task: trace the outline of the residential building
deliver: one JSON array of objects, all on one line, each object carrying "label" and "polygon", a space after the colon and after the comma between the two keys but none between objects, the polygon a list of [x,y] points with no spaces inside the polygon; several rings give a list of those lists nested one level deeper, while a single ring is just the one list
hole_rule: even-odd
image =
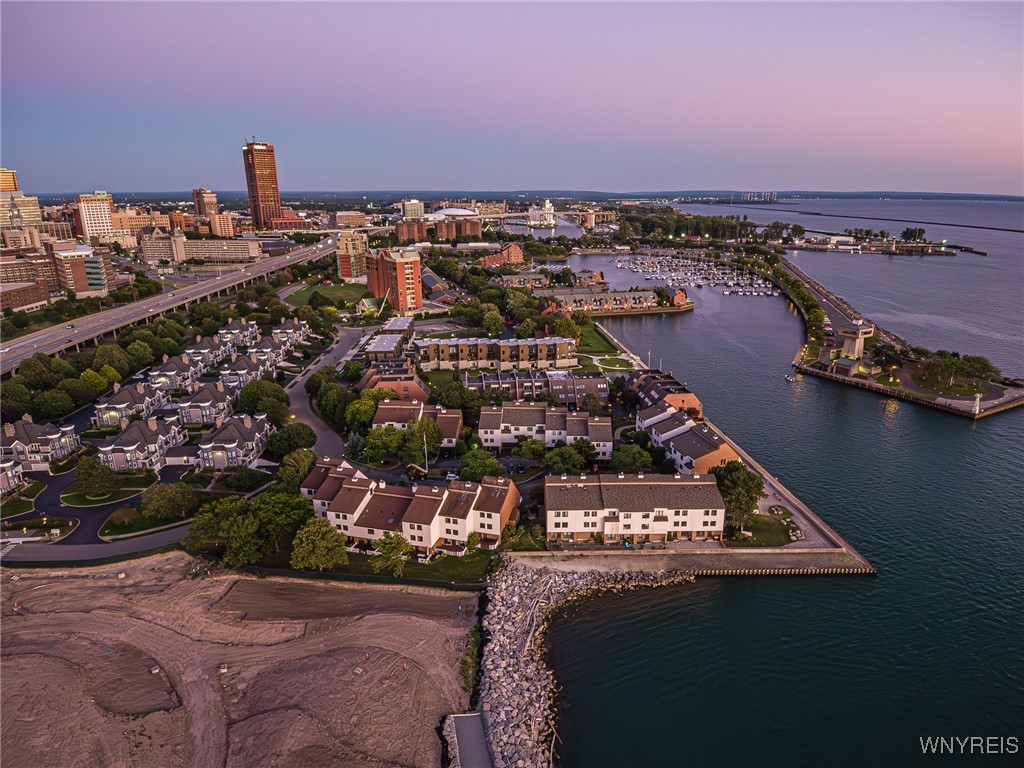
[{"label": "residential building", "polygon": [[496,452],[513,447],[522,440],[535,439],[543,441],[546,447],[554,449],[560,442],[569,445],[584,439],[589,440],[596,448],[598,460],[604,461],[610,458],[613,440],[611,417],[597,417],[582,413],[570,413],[566,407],[527,403],[506,403],[498,407],[485,407],[481,409],[478,431],[484,448]]},{"label": "residential building", "polygon": [[35,424],[29,415],[25,414],[19,421],[3,424],[3,432],[0,441],[0,461],[14,461],[19,463],[24,471],[48,471],[51,463],[61,461],[80,447],[80,440],[72,425],[58,427],[52,424]]},{"label": "residential building", "polygon": [[217,365],[233,351],[232,345],[219,337],[205,338],[201,336],[196,336],[195,342],[185,348],[184,355],[197,364],[205,371]]},{"label": "residential building", "polygon": [[104,191],[95,191],[94,193],[78,195],[75,210],[75,221],[77,230],[86,244],[92,243],[93,239],[101,239],[114,233],[112,219],[115,209],[112,196]]},{"label": "residential building", "polygon": [[425,266],[421,268],[421,279],[424,293],[432,296],[437,292],[450,290],[451,286],[429,268]]},{"label": "residential building", "polygon": [[321,459],[301,486],[301,492],[312,500],[315,515],[327,520],[348,537],[351,549],[370,548],[387,532],[403,535],[410,543],[416,556],[426,557],[439,550],[458,556],[464,555],[469,535],[478,533],[483,548],[493,549],[499,545],[504,527],[517,523],[520,494],[514,483],[506,478],[484,477],[481,482],[455,481],[447,485],[401,487],[369,479],[342,460]]},{"label": "residential building", "polygon": [[384,323],[381,329],[383,333],[394,334],[398,334],[407,338],[411,337],[414,321],[412,317],[404,316],[393,316]]},{"label": "residential building", "polygon": [[98,400],[92,420],[97,427],[110,427],[119,426],[124,419],[130,419],[134,416],[148,418],[156,411],[167,406],[170,402],[168,391],[154,387],[146,383],[140,382],[123,386],[118,383],[114,383],[112,392]]},{"label": "residential building", "polygon": [[0,462],[0,493],[5,495],[18,489],[24,484],[23,469],[21,463],[17,462],[12,459],[2,459]]},{"label": "residential building", "polygon": [[18,311],[31,312],[39,309],[49,304],[50,298],[48,287],[45,280],[40,279],[34,282],[16,282],[10,283],[6,282],[0,283],[0,312],[6,313]]},{"label": "residential building", "polygon": [[114,211],[111,215],[111,224],[114,232],[124,232],[137,237],[142,229],[149,227],[159,227],[165,229],[170,229],[169,215],[155,212],[127,208],[123,211]]},{"label": "residential building", "polygon": [[219,213],[217,194],[205,188],[194,188],[192,192],[194,205],[194,212],[197,217],[211,217]]},{"label": "residential building", "polygon": [[260,379],[267,373],[273,370],[273,365],[265,358],[261,360],[255,353],[250,355],[233,355],[229,363],[223,366],[220,373],[220,380],[229,391],[235,393],[250,382]]},{"label": "residential building", "polygon": [[228,213],[215,213],[208,216],[209,221],[210,233],[218,238],[229,238],[233,237],[235,233],[231,215]]},{"label": "residential building", "polygon": [[244,348],[257,342],[260,337],[260,332],[258,327],[254,323],[250,323],[244,317],[233,320],[219,330],[218,334],[218,338],[230,344],[236,349]]},{"label": "residential building", "polygon": [[151,367],[148,373],[149,381],[153,387],[170,391],[179,390],[191,390],[205,370],[202,364],[192,359],[186,353],[180,356],[170,357],[164,354],[162,362]]},{"label": "residential building", "polygon": [[488,254],[482,257],[477,260],[477,264],[487,269],[496,269],[502,266],[520,264],[524,263],[524,255],[522,249],[518,243],[506,243],[500,247],[497,253]]},{"label": "residential building", "polygon": [[338,271],[339,277],[348,279],[366,276],[366,255],[369,251],[367,234],[363,232],[347,231],[342,230],[337,236],[338,243],[337,256]]},{"label": "residential building", "polygon": [[444,219],[434,222],[434,233],[433,240],[437,241],[444,240],[451,240],[457,238],[457,225],[456,220],[450,219]]},{"label": "residential building", "polygon": [[371,363],[356,386],[359,390],[374,389],[385,389],[394,393],[398,399],[406,401],[417,400],[425,403],[430,394],[429,384],[412,363],[406,358],[382,359]]},{"label": "residential building", "polygon": [[482,223],[480,219],[476,218],[458,218],[455,222],[455,234],[457,238],[478,237],[482,237]]},{"label": "residential building", "polygon": [[633,546],[649,541],[662,542],[686,539],[721,539],[725,518],[725,505],[714,478],[707,476],[618,475],[547,476],[545,480],[546,529],[548,541],[581,541],[594,540],[617,545],[628,543]]},{"label": "residential building", "polygon": [[658,307],[658,295],[652,290],[607,291],[595,288],[546,288],[534,290],[535,295],[549,298],[557,302],[557,309],[562,312],[568,312],[580,310],[590,313],[614,313],[654,309]]},{"label": "residential building", "polygon": [[548,287],[550,283],[550,279],[547,275],[537,272],[522,272],[517,274],[507,275],[500,275],[494,278],[491,282],[504,287],[510,287],[523,288],[539,294],[539,289],[543,289]]},{"label": "residential building", "polygon": [[367,225],[368,221],[367,215],[361,212],[355,211],[340,211],[332,214],[332,218],[333,226],[338,228],[355,227],[362,227]]},{"label": "residential building", "polygon": [[275,340],[284,342],[293,347],[306,341],[311,332],[310,328],[306,321],[297,319],[286,319],[272,330],[272,336]]},{"label": "residential building", "polygon": [[168,454],[169,450],[184,443],[187,436],[185,431],[173,420],[159,420],[153,416],[148,419],[130,422],[126,419],[122,421],[122,432],[106,441],[98,446],[98,458],[103,464],[116,471],[122,471],[134,469],[150,469],[158,471],[168,464]]},{"label": "residential building", "polygon": [[424,203],[416,199],[410,199],[401,201],[401,210],[403,218],[410,219],[422,219],[425,214]]},{"label": "residential building", "polygon": [[292,349],[292,345],[285,340],[279,340],[273,336],[267,336],[248,348],[247,355],[255,357],[258,362],[266,364],[268,370],[272,370],[285,361]]},{"label": "residential building", "polygon": [[695,475],[706,475],[713,467],[725,465],[731,461],[740,461],[739,455],[715,430],[705,423],[686,430],[667,440],[665,444],[667,454],[673,461],[678,471]]},{"label": "residential building", "polygon": [[463,415],[460,409],[449,409],[435,405],[426,405],[423,401],[395,402],[385,400],[378,403],[372,426],[393,426],[402,431],[406,430],[409,423],[425,418],[435,421],[441,429],[442,435],[441,449],[454,450],[459,439],[461,439],[463,427]]},{"label": "residential building", "polygon": [[248,143],[242,148],[250,208],[254,228],[258,230],[272,229],[272,220],[284,218],[278,184],[274,147],[270,144],[253,141]]},{"label": "residential building", "polygon": [[427,228],[427,222],[423,219],[405,219],[396,223],[395,228],[397,242],[401,245],[425,241],[428,239]]},{"label": "residential building", "polygon": [[225,419],[218,419],[215,428],[201,440],[199,445],[198,464],[205,469],[210,468],[219,470],[228,467],[252,467],[265,449],[269,435],[275,430],[265,414],[248,415],[244,414]]},{"label": "residential building", "polygon": [[0,257],[0,283],[10,283],[23,282],[34,283],[41,279],[46,283],[48,293],[58,293],[61,289],[54,260],[36,247],[18,248],[18,253],[12,253],[12,249],[6,249]]},{"label": "residential building", "polygon": [[45,243],[46,250],[54,264],[59,289],[64,292],[73,291],[77,298],[104,297],[112,290],[116,276],[113,263],[108,252],[95,249],[87,245],[78,244],[74,241],[60,241]]},{"label": "residential building", "polygon": [[171,265],[189,262],[195,270],[208,271],[242,267],[260,262],[264,257],[259,241],[246,239],[234,239],[196,240],[188,239],[182,230],[168,231],[146,227],[140,233],[143,260],[153,267],[163,262]]},{"label": "residential building", "polygon": [[396,313],[412,312],[423,307],[420,257],[416,249],[385,249],[370,253],[367,259],[367,286],[374,297],[387,301]]},{"label": "residential building", "polygon": [[538,339],[494,339],[480,338],[458,339],[418,339],[413,342],[416,351],[418,367],[423,371],[486,369],[505,371],[519,369],[574,368],[578,363],[575,340],[558,337],[546,337]]},{"label": "residential building", "polygon": [[3,237],[3,243],[5,247],[19,249],[40,249],[42,246],[42,239],[37,227],[33,226],[26,226],[19,229],[5,229],[2,231]]},{"label": "residential building", "polygon": [[580,373],[562,370],[543,370],[539,371],[512,371],[505,373],[483,373],[473,376],[466,374],[462,376],[462,381],[471,390],[485,395],[497,392],[506,392],[506,400],[517,401],[532,399],[542,396],[555,396],[561,404],[574,408],[581,408],[586,395],[594,394],[602,405],[608,405],[609,381],[605,374],[598,372]]},{"label": "residential building", "polygon": [[221,379],[216,382],[196,383],[192,391],[179,399],[177,403],[178,407],[179,422],[185,425],[196,424],[204,425],[216,423],[218,419],[224,419],[231,415],[233,396]]},{"label": "residential building", "polygon": [[388,334],[382,333],[374,336],[362,350],[368,362],[377,362],[392,359],[399,356],[406,340],[404,335],[398,334]]},{"label": "residential building", "polygon": [[626,379],[623,389],[623,395],[628,398],[634,398],[641,409],[650,407],[662,401],[686,413],[696,420],[702,419],[702,403],[687,387],[685,383],[680,383],[671,372],[666,373],[656,369],[643,369],[632,372]]}]

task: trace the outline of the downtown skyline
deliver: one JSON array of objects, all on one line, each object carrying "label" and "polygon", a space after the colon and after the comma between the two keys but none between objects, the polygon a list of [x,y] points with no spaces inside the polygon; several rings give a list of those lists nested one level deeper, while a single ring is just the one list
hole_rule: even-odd
[{"label": "downtown skyline", "polygon": [[[571,189],[616,192],[705,189],[878,190],[1016,195],[1024,194],[1024,48],[1019,35],[1024,15],[1020,4],[697,4],[596,5],[476,4],[4,3],[2,7],[2,165],[19,170],[24,187],[38,193],[113,190],[245,189],[239,151],[247,136],[275,144],[282,191]],[[64,83],[60,100],[39,83]],[[257,60],[244,58],[254,45],[265,54]]]}]

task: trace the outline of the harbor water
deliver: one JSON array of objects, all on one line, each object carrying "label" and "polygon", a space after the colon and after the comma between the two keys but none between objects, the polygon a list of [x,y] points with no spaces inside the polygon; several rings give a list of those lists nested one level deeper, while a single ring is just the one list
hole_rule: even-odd
[{"label": "harbor water", "polygon": [[[791,384],[784,377],[802,336],[802,322],[784,298],[723,296],[721,288],[688,289],[697,306],[692,314],[603,319],[604,325],[638,355],[673,372],[700,396],[710,417],[878,566],[877,577],[703,578],[691,586],[603,597],[575,607],[551,624],[549,660],[562,689],[559,731],[563,766],[929,766],[944,758],[922,754],[922,736],[1014,736],[1024,744],[1024,408],[975,422],[807,376]],[[1015,299],[1024,282],[1024,255],[1020,234],[961,229],[956,240],[989,252],[987,257],[912,259],[807,253],[794,259],[801,267],[881,323],[885,300],[900,298],[885,325],[914,343],[987,355],[1008,372],[1024,374],[1021,332],[1024,303]],[[950,221],[949,210],[913,210],[896,201],[843,201],[840,209],[861,216],[862,202],[882,206],[872,215]],[[617,288],[644,282],[642,276],[615,268],[613,256],[574,257],[569,265],[601,270]],[[1017,765],[1019,753],[976,756],[985,765]],[[1012,229],[1021,205],[992,218]],[[870,222],[830,222],[840,231],[847,226],[882,228]],[[958,290],[949,293],[945,270],[958,272]],[[766,220],[794,220],[774,211]]]}]

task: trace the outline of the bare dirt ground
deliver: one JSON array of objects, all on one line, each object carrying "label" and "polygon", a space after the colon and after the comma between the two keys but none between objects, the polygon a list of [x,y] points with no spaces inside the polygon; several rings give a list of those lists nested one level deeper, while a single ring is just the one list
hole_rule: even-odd
[{"label": "bare dirt ground", "polygon": [[469,697],[462,691],[457,667],[477,608],[475,595],[428,590],[251,578],[229,573],[190,579],[193,560],[182,553],[169,553],[124,564],[83,569],[3,570],[0,576],[0,695],[4,768],[123,766],[155,767],[342,766],[373,768],[440,765],[440,744],[435,730],[446,713],[465,711]]}]

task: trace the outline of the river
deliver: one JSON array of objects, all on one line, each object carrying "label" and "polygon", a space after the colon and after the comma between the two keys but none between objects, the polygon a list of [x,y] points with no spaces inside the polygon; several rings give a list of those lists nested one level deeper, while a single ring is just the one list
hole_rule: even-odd
[{"label": "river", "polygon": [[[880,570],[877,577],[703,578],[693,586],[598,598],[577,607],[551,624],[549,660],[561,685],[560,752],[564,766],[894,766],[935,764],[936,756],[923,756],[919,740],[923,736],[1015,736],[1024,744],[1024,616],[1024,408],[975,422],[810,377],[789,384],[783,377],[802,334],[801,321],[783,298],[722,296],[721,289],[690,289],[697,310],[681,315],[605,319],[604,324],[635,352],[674,372],[702,398],[709,416],[853,543]],[[1024,249],[1016,233],[957,229],[956,241],[988,251],[989,256],[923,259],[797,254],[796,263],[880,322],[887,297],[899,295],[900,306],[884,324],[915,343],[988,355],[1008,371],[1024,375],[1019,292],[1024,284]],[[806,201],[857,216],[874,204],[876,216],[949,221],[944,204],[910,207],[902,201]],[[615,287],[636,284],[637,275],[614,268],[614,258],[573,257],[570,266],[602,269]],[[958,221],[1012,227],[1022,211],[1018,204],[987,220],[980,216]],[[985,765],[1015,764],[1020,754],[984,757]],[[828,219],[836,228],[882,226]],[[948,291],[950,269],[960,273],[956,291]]]}]

